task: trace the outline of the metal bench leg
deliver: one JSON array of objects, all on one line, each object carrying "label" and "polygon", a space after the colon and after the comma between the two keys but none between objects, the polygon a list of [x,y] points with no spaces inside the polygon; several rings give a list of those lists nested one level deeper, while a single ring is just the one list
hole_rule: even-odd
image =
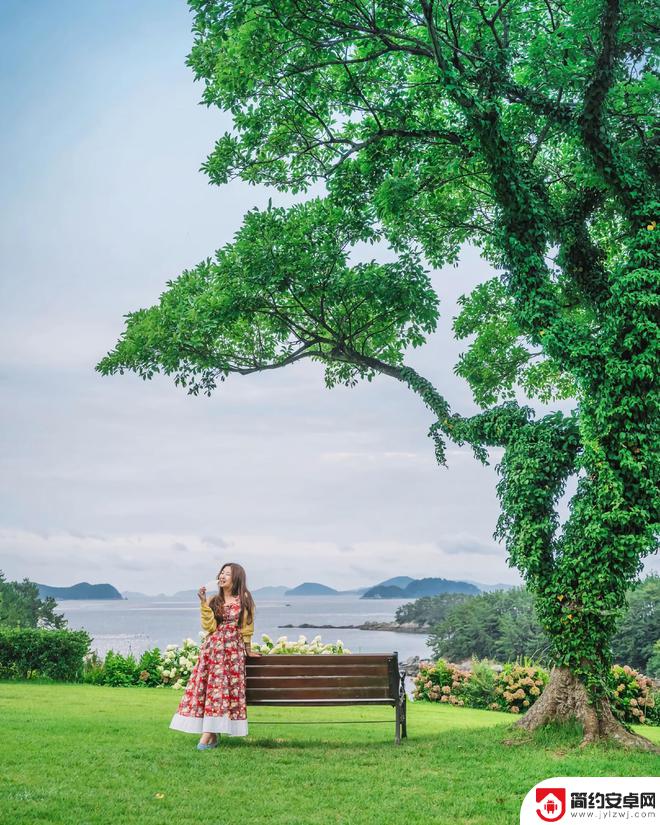
[{"label": "metal bench leg", "polygon": [[396,707],[395,730],[395,744],[398,745],[401,743],[401,710],[400,703],[397,703]]},{"label": "metal bench leg", "polygon": [[400,744],[400,737],[407,738],[407,708],[406,704],[407,700],[405,689],[405,681],[406,675],[404,670],[399,673],[399,686],[397,708],[397,744]]}]

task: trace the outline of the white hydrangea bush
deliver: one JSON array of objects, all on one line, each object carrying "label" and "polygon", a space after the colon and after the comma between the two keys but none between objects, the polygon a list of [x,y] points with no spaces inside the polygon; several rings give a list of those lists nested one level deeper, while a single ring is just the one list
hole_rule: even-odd
[{"label": "white hydrangea bush", "polygon": [[167,646],[158,669],[162,682],[161,686],[169,686],[175,689],[184,689],[199,658],[199,644],[189,637],[180,646],[172,644]]},{"label": "white hydrangea bush", "polygon": [[315,636],[311,641],[307,641],[306,636],[300,635],[297,641],[289,640],[287,636],[281,636],[274,642],[268,634],[263,634],[261,644],[252,642],[252,650],[262,655],[293,655],[298,654],[339,655],[352,653],[349,649],[345,647],[341,639],[334,643],[323,643],[320,635]]},{"label": "white hydrangea bush", "polygon": [[[184,640],[181,645],[169,644],[163,654],[158,670],[161,677],[161,683],[158,687],[168,686],[176,690],[184,690],[199,657],[200,644],[189,638]],[[263,655],[288,655],[297,654],[338,655],[351,653],[341,640],[331,643],[323,643],[321,637],[317,635],[310,642],[303,634],[295,641],[283,636],[274,641],[267,634],[263,634],[261,643],[251,643],[253,652]],[[205,638],[206,634],[202,632],[199,637]]]}]

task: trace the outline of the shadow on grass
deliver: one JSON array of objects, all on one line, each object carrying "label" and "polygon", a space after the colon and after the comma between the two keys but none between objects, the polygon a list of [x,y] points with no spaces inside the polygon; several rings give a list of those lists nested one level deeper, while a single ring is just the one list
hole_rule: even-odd
[{"label": "shadow on grass", "polygon": [[[251,732],[248,738],[239,738],[221,737],[220,748],[245,749],[269,749],[338,751],[352,749],[386,750],[395,753],[418,749],[451,748],[457,745],[479,751],[486,738],[491,746],[502,745],[503,733],[512,733],[509,725],[505,728],[489,726],[464,730],[451,729],[446,731],[438,730],[425,731],[419,730],[401,741],[400,745],[395,744],[393,734],[376,738],[373,734],[362,739],[356,738],[354,729],[360,727],[360,722],[355,722],[355,728],[351,725],[351,738],[341,736],[341,729],[332,730],[333,723],[323,723],[319,725],[328,729],[326,735],[318,735],[316,730],[311,738],[307,732],[297,735],[295,731],[278,731],[271,735]],[[288,724],[280,722],[272,722],[273,727],[287,728]],[[310,729],[319,723],[309,723]]]},{"label": "shadow on grass", "polygon": [[[330,730],[326,736],[297,735],[293,732],[278,732],[273,735],[252,734],[246,739],[223,738],[220,748],[260,750],[275,749],[295,751],[337,751],[356,750],[391,751],[395,754],[415,749],[424,750],[441,748],[449,752],[453,750],[465,752],[479,753],[485,748],[502,749],[503,753],[512,748],[529,748],[536,753],[543,751],[554,757],[585,754],[626,753],[626,749],[615,743],[602,743],[581,747],[583,736],[582,726],[577,723],[555,724],[547,726],[531,734],[511,724],[504,726],[487,726],[465,730],[419,730],[396,746],[392,737],[356,739],[353,731],[350,739],[342,737],[339,730]],[[273,722],[273,726],[287,728],[286,724]]]}]

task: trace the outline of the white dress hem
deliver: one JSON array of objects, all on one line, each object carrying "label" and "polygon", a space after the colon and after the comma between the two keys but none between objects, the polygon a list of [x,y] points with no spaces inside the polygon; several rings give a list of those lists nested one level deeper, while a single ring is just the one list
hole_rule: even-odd
[{"label": "white dress hem", "polygon": [[246,736],[248,733],[248,725],[247,720],[234,720],[230,719],[226,716],[205,716],[201,717],[187,716],[180,715],[177,711],[174,715],[170,724],[171,729],[193,734],[210,733],[224,734],[230,736]]}]

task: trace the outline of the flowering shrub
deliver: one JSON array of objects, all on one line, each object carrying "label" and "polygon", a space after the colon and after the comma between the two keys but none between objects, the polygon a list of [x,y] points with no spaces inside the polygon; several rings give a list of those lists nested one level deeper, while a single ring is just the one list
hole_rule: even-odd
[{"label": "flowering shrub", "polygon": [[[440,659],[436,663],[422,662],[418,674],[414,679],[414,700],[448,703],[455,705],[509,712],[515,714],[524,713],[540,696],[549,680],[549,674],[545,669],[530,662],[505,664],[500,673],[496,673],[488,661],[473,661],[471,671],[462,670],[455,665]],[[614,665],[611,670],[612,709],[616,717],[626,723],[660,725],[660,693],[654,693],[652,680],[628,666]]]},{"label": "flowering shrub", "polygon": [[262,634],[262,644],[252,642],[252,650],[262,655],[323,654],[333,654],[337,655],[352,653],[349,649],[345,647],[340,639],[335,643],[323,643],[320,635],[315,636],[309,643],[305,635],[300,635],[297,641],[288,640],[287,636],[281,636],[275,642],[266,634]]},{"label": "flowering shrub", "polygon": [[498,678],[498,672],[493,669],[493,663],[487,659],[479,660],[473,659],[469,676],[463,683],[460,690],[460,697],[468,707],[484,709],[492,709],[491,706],[494,701],[496,682]]},{"label": "flowering shrub", "polygon": [[440,659],[435,664],[428,662],[421,662],[419,671],[413,681],[415,686],[414,698],[423,700],[454,704],[461,707],[466,703],[461,692],[470,675],[468,671],[461,670],[455,665]]},{"label": "flowering shrub", "polygon": [[[138,662],[132,654],[124,656],[109,650],[104,660],[95,652],[88,654],[85,659],[83,680],[96,685],[125,686],[170,687],[177,690],[185,688],[199,657],[199,644],[189,637],[180,645],[170,644],[162,654],[158,648],[144,652]],[[340,639],[335,643],[323,644],[320,635],[308,642],[304,635],[296,641],[289,641],[285,635],[274,641],[264,634],[261,644],[253,644],[252,649],[261,655],[294,654],[351,654]],[[206,638],[206,633],[200,633],[200,637]]]},{"label": "flowering shrub", "polygon": [[495,681],[495,699],[490,705],[490,709],[518,713],[526,711],[536,700],[543,691],[549,679],[549,673],[541,667],[531,664],[507,663]]},{"label": "flowering shrub", "polygon": [[180,646],[172,644],[167,646],[162,658],[162,662],[157,669],[161,679],[160,687],[168,685],[175,689],[184,689],[199,657],[199,646],[193,639],[187,638]]},{"label": "flowering shrub", "polygon": [[414,679],[415,688],[414,698],[419,700],[436,701],[456,705],[519,713],[530,707],[543,690],[549,678],[546,671],[536,665],[508,663],[499,674],[494,671],[488,661],[473,661],[472,671],[463,670],[441,659],[437,663],[421,662],[419,673]]},{"label": "flowering shrub", "polygon": [[156,647],[154,649],[145,651],[138,662],[138,685],[149,687],[155,687],[159,685],[161,681],[160,667],[163,659],[160,649]]},{"label": "flowering shrub", "polygon": [[[191,639],[186,639],[182,646],[168,645],[162,659],[162,663],[158,670],[161,682],[160,686],[168,685],[175,689],[183,689],[186,685],[199,656],[199,646]],[[265,633],[262,637],[262,643],[252,643],[252,650],[262,655],[317,654],[350,654],[350,650],[344,647],[343,643],[340,639],[335,643],[324,644],[318,635],[309,643],[305,636],[300,636],[297,641],[288,640],[286,636],[279,637],[275,642]]]},{"label": "flowering shrub", "polygon": [[613,713],[619,720],[625,723],[643,724],[647,722],[653,724],[656,718],[655,709],[655,698],[652,691],[652,680],[628,666],[613,665],[610,675],[611,700]]}]

